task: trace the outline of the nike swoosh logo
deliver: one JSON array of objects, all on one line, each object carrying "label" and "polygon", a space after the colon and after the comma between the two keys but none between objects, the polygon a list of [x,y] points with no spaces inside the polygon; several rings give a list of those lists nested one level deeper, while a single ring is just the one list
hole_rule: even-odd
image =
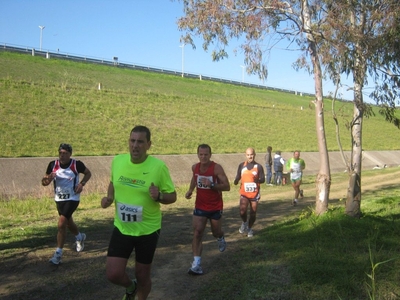
[{"label": "nike swoosh logo", "polygon": [[143,175],[149,174],[149,172],[143,172]]}]

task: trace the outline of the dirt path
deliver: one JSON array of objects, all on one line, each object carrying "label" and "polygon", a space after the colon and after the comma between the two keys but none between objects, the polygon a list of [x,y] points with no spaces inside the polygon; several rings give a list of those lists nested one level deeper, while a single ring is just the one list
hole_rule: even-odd
[{"label": "dirt path", "polygon": [[[64,263],[58,267],[52,266],[47,262],[53,250],[49,241],[43,241],[44,248],[31,248],[27,247],[27,251],[6,259],[0,258],[0,299],[4,300],[29,299],[111,299],[122,299],[123,289],[113,285],[106,280],[104,273],[106,252],[110,234],[110,224],[108,220],[96,225],[105,230],[90,231],[89,226],[86,232],[89,238],[85,251],[79,254],[73,251],[73,244],[68,245],[64,255]],[[174,214],[164,214],[162,232],[155,258],[152,272],[153,286],[149,299],[194,299],[198,289],[202,287],[222,270],[218,267],[230,262],[230,253],[234,252],[240,240],[249,238],[238,233],[240,222],[236,203],[225,204],[223,225],[227,242],[227,250],[223,253],[219,253],[215,239],[211,236],[209,225],[206,230],[203,253],[203,267],[206,275],[200,276],[191,276],[186,273],[192,261],[191,244],[192,235],[191,222],[191,209],[185,208]],[[259,207],[256,223],[254,227],[255,235],[259,231],[285,216],[313,205],[315,200],[314,195],[314,187],[310,186],[305,191],[305,197],[297,207],[290,206],[290,200],[282,201],[273,200],[279,198],[291,199],[293,192],[290,186],[280,187],[263,187],[263,197]],[[377,173],[376,176],[363,180],[363,193],[378,189],[391,184],[398,184],[400,170],[393,174]],[[338,185],[333,183],[331,191],[331,199],[339,199],[345,197],[347,183]],[[129,264],[129,269],[133,274],[133,259]],[[42,238],[35,235],[32,239]]]}]

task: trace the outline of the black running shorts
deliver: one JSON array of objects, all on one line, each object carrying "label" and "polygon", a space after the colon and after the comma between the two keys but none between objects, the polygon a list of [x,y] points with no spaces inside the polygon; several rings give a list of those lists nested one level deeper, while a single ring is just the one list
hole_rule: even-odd
[{"label": "black running shorts", "polygon": [[61,215],[65,217],[69,220],[79,205],[79,201],[76,201],[68,200],[66,201],[56,201],[56,204],[59,215],[61,216]]},{"label": "black running shorts", "polygon": [[148,235],[138,236],[123,235],[116,226],[113,231],[109,245],[107,256],[112,257],[119,257],[129,259],[130,256],[133,250],[135,250],[135,258],[137,262],[144,264],[150,264],[152,263],[158,240],[160,234],[160,230]]}]

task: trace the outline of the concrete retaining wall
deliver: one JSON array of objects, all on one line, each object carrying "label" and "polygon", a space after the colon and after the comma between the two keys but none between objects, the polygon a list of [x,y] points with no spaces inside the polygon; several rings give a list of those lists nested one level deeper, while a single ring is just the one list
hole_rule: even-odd
[{"label": "concrete retaining wall", "polygon": [[[23,197],[29,195],[51,195],[51,187],[41,187],[41,179],[45,173],[48,163],[55,158],[0,158],[0,194],[4,197]],[[82,160],[91,171],[93,176],[85,188],[86,192],[100,191],[106,193],[107,186],[109,179],[110,167],[113,156],[95,157],[74,157],[77,159]],[[191,177],[191,165],[198,162],[197,155],[191,154],[189,155],[154,155],[165,161],[170,170],[173,179],[176,185],[189,184]],[[372,169],[377,165],[381,167],[386,164],[389,167],[400,167],[400,151],[365,151],[363,155],[362,169]],[[245,159],[244,154],[213,154],[212,159],[223,166],[230,181],[233,181],[237,170],[238,164]],[[300,154],[306,163],[305,175],[310,175],[317,174],[319,169],[319,154],[316,152],[305,152]],[[342,172],[346,169],[342,158],[339,152],[329,152],[331,173]],[[257,154],[256,161],[264,164],[264,153]],[[292,157],[292,153],[284,152],[281,155],[286,159]],[[350,152],[344,152],[349,160]]]}]

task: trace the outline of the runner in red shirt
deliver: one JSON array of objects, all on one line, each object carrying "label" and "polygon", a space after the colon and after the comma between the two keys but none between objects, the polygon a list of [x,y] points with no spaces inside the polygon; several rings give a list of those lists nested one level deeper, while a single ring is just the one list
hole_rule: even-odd
[{"label": "runner in red shirt", "polygon": [[211,147],[205,143],[198,146],[197,153],[200,162],[192,166],[193,175],[191,181],[189,189],[185,195],[186,199],[190,199],[195,188],[196,188],[196,197],[195,208],[193,214],[193,235],[192,248],[194,259],[191,267],[188,272],[190,275],[202,275],[203,271],[201,267],[202,240],[207,222],[209,219],[213,236],[217,239],[219,250],[221,252],[225,251],[226,245],[222,229],[222,220],[223,206],[222,191],[229,191],[231,186],[222,166],[210,160],[211,156]]}]

